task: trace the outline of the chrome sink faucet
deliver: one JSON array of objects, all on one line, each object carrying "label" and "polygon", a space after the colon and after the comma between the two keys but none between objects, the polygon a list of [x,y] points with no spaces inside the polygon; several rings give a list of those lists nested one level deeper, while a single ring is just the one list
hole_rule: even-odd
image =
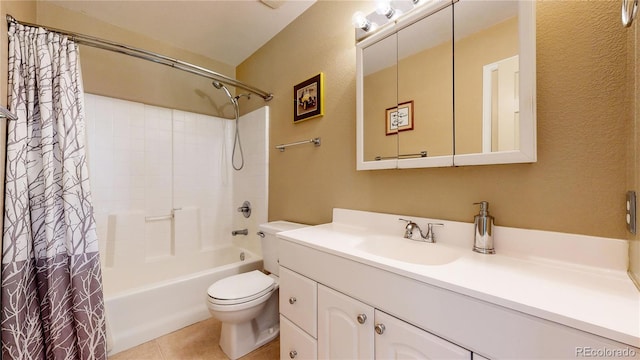
[{"label": "chrome sink faucet", "polygon": [[[441,223],[428,223],[427,233],[425,235],[420,228],[416,223],[411,220],[404,219],[400,218],[399,220],[407,222],[405,230],[404,238],[417,241],[422,241],[430,243],[435,243],[435,236],[433,228],[435,226],[445,226]],[[417,240],[413,239],[413,234],[416,229],[418,231],[422,240]]]}]

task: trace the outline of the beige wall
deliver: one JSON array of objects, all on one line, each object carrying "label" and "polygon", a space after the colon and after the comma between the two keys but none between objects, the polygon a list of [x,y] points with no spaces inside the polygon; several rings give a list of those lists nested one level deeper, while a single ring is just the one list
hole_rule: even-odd
[{"label": "beige wall", "polygon": [[[228,99],[222,92],[214,88],[209,80],[165,66],[119,54],[86,46],[81,46],[81,62],[85,91],[96,94],[199,113],[229,117],[233,115]],[[7,13],[19,20],[98,37],[145,49],[205,67],[231,77],[236,77],[234,67],[163,43],[102,22],[83,14],[70,11],[43,1],[3,1],[0,4],[3,20]],[[2,30],[0,53],[1,60],[0,79],[2,83],[0,97],[2,104],[6,104],[7,64],[7,47],[6,22],[1,20]]]},{"label": "beige wall", "polygon": [[[625,75],[626,34],[619,26],[619,2],[582,2],[546,1],[537,3],[537,55],[538,163],[528,164],[399,170],[355,171],[355,60],[354,31],[350,24],[350,14],[367,6],[359,1],[320,1],[236,69],[238,78],[258,86],[271,89],[276,95],[271,104],[270,142],[274,144],[322,136],[322,147],[301,146],[282,152],[272,150],[270,156],[269,218],[290,220],[316,224],[331,221],[331,208],[338,207],[413,215],[471,222],[477,209],[471,203],[488,199],[497,225],[549,230],[619,238],[625,238],[624,211],[628,111]],[[293,86],[321,71],[325,73],[326,91],[325,117],[292,125]],[[248,110],[261,104],[253,100]]]},{"label": "beige wall", "polygon": [[[234,112],[223,92],[214,88],[210,80],[162,65],[124,55],[86,46],[81,46],[81,60],[84,84],[86,92],[171,108],[212,115],[233,116]],[[231,77],[236,77],[234,67],[166,44],[105,23],[80,13],[73,12],[44,1],[37,1],[37,24],[81,33],[122,43],[202,66]]]}]

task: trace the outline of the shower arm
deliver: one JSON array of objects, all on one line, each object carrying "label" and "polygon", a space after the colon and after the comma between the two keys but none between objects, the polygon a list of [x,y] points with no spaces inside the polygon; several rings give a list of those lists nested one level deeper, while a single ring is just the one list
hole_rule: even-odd
[{"label": "shower arm", "polygon": [[164,65],[168,66],[238,88],[240,88],[262,97],[265,101],[269,101],[273,98],[273,94],[264,91],[227,76],[196,65],[149,51],[116,42],[69,31],[47,27],[36,24],[19,21],[10,15],[6,15],[7,23],[14,23],[27,26],[43,28],[48,31],[53,32],[71,37],[71,39],[79,44],[95,47],[101,49],[123,54]]}]

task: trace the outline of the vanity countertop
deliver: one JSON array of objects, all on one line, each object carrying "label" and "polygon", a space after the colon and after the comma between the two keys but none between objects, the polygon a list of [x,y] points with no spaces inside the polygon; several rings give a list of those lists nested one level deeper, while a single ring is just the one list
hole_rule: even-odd
[{"label": "vanity countertop", "polygon": [[[472,224],[444,221],[446,230],[436,244],[418,243],[426,247],[446,247],[447,252],[456,254],[456,260],[438,265],[425,265],[402,261],[364,251],[359,246],[369,238],[380,237],[380,230],[389,228],[396,231],[389,236],[389,241],[395,241],[393,236],[397,235],[398,241],[409,241],[402,238],[403,226],[397,221],[399,215],[374,214],[374,219],[345,223],[339,221],[366,217],[367,213],[338,209],[334,213],[334,222],[280,233],[277,237],[306,246],[462,294],[640,348],[640,293],[629,278],[623,266],[610,266],[606,263],[589,262],[588,257],[593,255],[577,255],[580,262],[576,263],[576,253],[595,253],[594,258],[601,258],[597,252],[607,252],[605,256],[621,258],[621,250],[626,242],[614,239],[601,239],[578,235],[541,232],[506,228],[495,232],[497,254],[485,255],[472,252],[469,246],[463,246],[469,239],[460,240],[461,234],[472,234]],[[529,252],[526,256],[516,253],[517,246],[503,239],[503,252],[498,241],[501,232],[504,237],[517,235],[522,239],[538,236],[554,237],[555,250],[564,249],[570,261],[565,261],[556,253],[551,258]],[[584,251],[575,247],[575,243],[588,245]],[[520,250],[526,250],[528,245],[521,240]],[[414,219],[422,226],[425,220]],[[384,222],[391,222],[392,226],[384,227]],[[563,236],[569,239],[566,243],[562,243]],[[541,240],[539,246],[545,246],[545,240]]]}]

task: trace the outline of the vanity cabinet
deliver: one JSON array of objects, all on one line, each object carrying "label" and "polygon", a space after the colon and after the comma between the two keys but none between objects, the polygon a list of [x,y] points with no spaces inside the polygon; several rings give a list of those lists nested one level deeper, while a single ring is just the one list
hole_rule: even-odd
[{"label": "vanity cabinet", "polygon": [[[318,358],[358,358],[358,354],[368,354],[367,358],[389,358],[383,354],[430,343],[427,352],[451,350],[455,357],[501,359],[525,358],[534,359],[554,359],[575,358],[580,351],[604,349],[629,352],[629,358],[640,359],[640,349],[611,339],[506,307],[499,303],[490,302],[408,277],[406,272],[401,274],[364,263],[357,258],[321,250],[319,245],[308,245],[300,240],[285,240],[281,238],[279,242],[280,280],[280,313],[290,321],[291,308],[301,304],[299,300],[290,305],[287,297],[300,297],[301,288],[291,288],[291,278],[302,279],[308,293],[313,295],[314,288],[317,299],[316,307],[306,308],[316,327],[305,331],[299,323],[292,325],[305,332],[311,345],[295,342],[283,327],[281,335],[281,359],[290,359],[290,352],[306,346],[317,346]],[[375,334],[375,326],[380,323],[386,327],[382,335]],[[358,314],[366,314],[365,324],[359,324]],[[451,357],[437,352],[435,357]],[[386,341],[397,349],[384,346]]]},{"label": "vanity cabinet", "polygon": [[389,359],[393,358],[412,359],[444,358],[451,359],[471,359],[471,353],[462,348],[368,305],[325,286],[318,285],[318,355],[320,359]]},{"label": "vanity cabinet", "polygon": [[[280,319],[281,323],[280,346],[280,359],[387,359],[400,357],[405,359],[447,358],[452,359],[471,359],[471,352],[349,296],[323,285],[283,267],[280,267]],[[317,303],[311,298],[317,294]]]}]

